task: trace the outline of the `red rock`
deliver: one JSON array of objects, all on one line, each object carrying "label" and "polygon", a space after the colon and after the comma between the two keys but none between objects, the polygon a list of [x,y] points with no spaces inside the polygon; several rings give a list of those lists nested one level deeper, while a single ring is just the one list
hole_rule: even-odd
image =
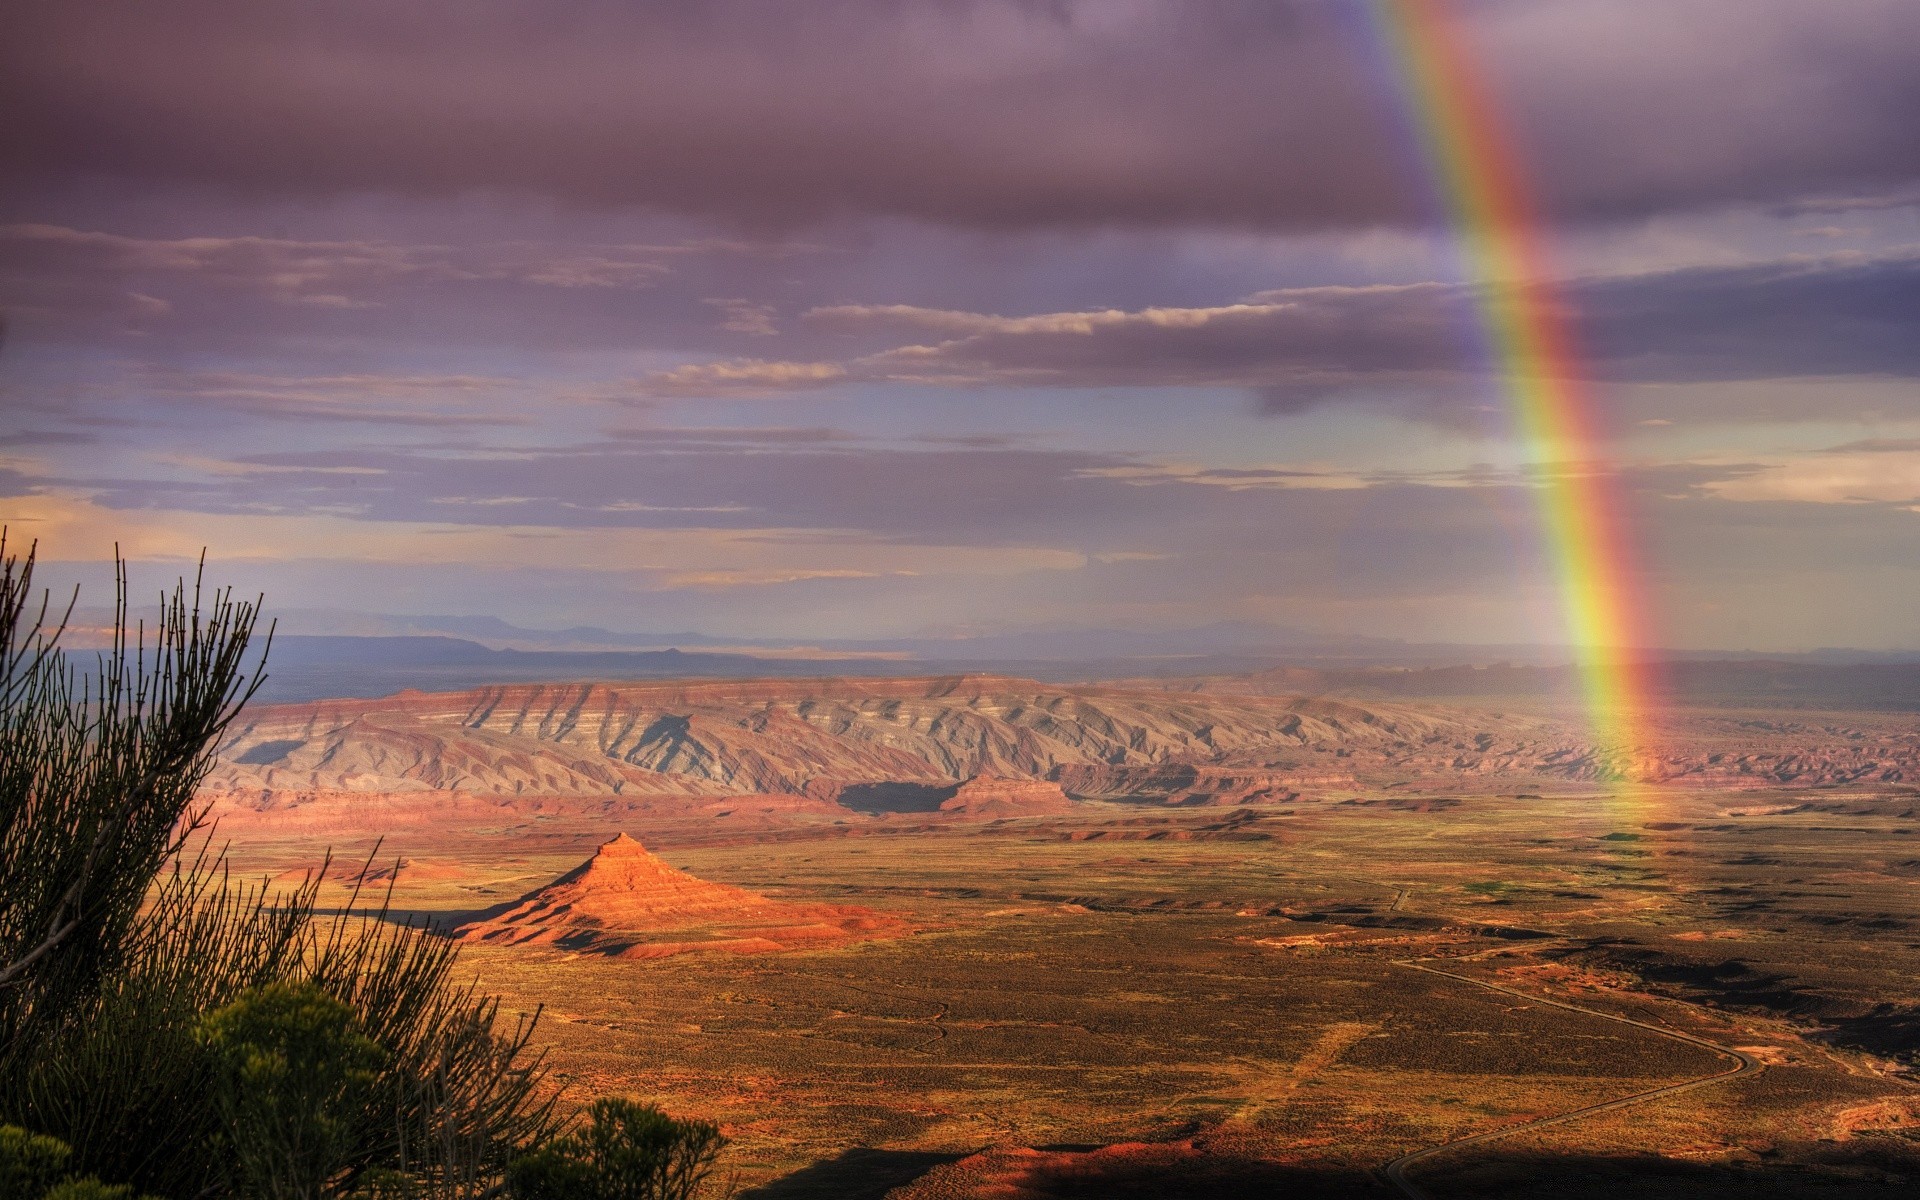
[{"label": "red rock", "polygon": [[971,817],[1011,817],[1060,813],[1073,810],[1074,805],[1057,783],[1041,780],[1016,780],[981,774],[962,783],[951,797],[939,805],[940,812]]},{"label": "red rock", "polygon": [[861,908],[780,902],[745,889],[700,879],[665,863],[624,832],[600,846],[593,858],[547,885],[486,913],[454,931],[459,940],[511,945],[548,944],[571,950],[605,953],[623,957],[655,957],[691,950],[715,950],[742,953],[778,951],[907,933],[905,922]]},{"label": "red rock", "polygon": [[777,815],[770,801],[756,801],[766,816],[849,819],[849,811],[931,811],[950,798],[957,816],[1033,811],[1039,793],[1001,804],[940,795],[921,806],[835,805],[856,789],[920,788],[930,796],[967,777],[1056,781],[1070,797],[1183,806],[1268,804],[1389,773],[1400,779],[1514,776],[1519,782],[1653,779],[1679,787],[1808,786],[1920,779],[1920,743],[1908,723],[1849,715],[1843,722],[1786,717],[1757,721],[1707,713],[1663,716],[1630,752],[1599,748],[1578,714],[1495,712],[1448,706],[1264,693],[1264,687],[1301,682],[1285,674],[1244,691],[1177,681],[1065,685],[998,677],[535,684],[248,709],[230,732],[204,794],[249,819],[338,823],[351,831],[384,811],[461,809],[461,816],[490,819],[476,800],[521,806],[563,797],[603,799],[612,808],[654,802],[686,811],[687,796],[792,796]]}]

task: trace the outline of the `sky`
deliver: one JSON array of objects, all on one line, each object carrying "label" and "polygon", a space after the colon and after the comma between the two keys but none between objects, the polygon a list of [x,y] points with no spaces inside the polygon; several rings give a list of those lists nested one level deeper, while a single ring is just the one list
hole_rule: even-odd
[{"label": "sky", "polygon": [[[0,38],[0,511],[12,539],[38,539],[46,579],[99,581],[117,543],[142,581],[177,574],[206,549],[210,578],[265,597],[295,630],[366,614],[495,616],[538,629],[585,625],[771,639],[942,637],[1090,628],[1160,631],[1232,622],[1420,641],[1551,644],[1565,635],[1538,531],[1535,472],[1474,338],[1470,285],[1357,0],[840,0],[631,4],[602,0],[96,0],[15,0]],[[1603,469],[1617,472],[1660,644],[1686,649],[1920,648],[1920,4],[1898,0],[1450,0],[1539,200],[1552,268],[1601,410]]]}]

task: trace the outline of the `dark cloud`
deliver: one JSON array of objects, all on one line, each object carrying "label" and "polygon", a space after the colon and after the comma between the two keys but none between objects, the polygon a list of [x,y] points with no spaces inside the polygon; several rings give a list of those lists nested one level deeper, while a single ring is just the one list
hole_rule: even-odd
[{"label": "dark cloud", "polygon": [[283,512],[346,512],[370,520],[592,528],[846,529],[870,537],[944,540],[980,544],[1059,531],[1078,538],[1094,512],[1155,507],[1152,497],[1083,473],[1125,461],[1078,451],[893,449],[828,431],[802,430],[664,430],[636,433],[617,442],[547,449],[466,453],[357,450],[270,453],[243,456],[223,465],[219,480],[105,482],[93,488],[101,502],[117,507],[183,507],[201,511],[257,512],[266,503]]},{"label": "dark cloud", "polygon": [[[1475,490],[1387,480],[1369,488],[1296,470],[1167,471],[1138,458],[1076,451],[909,449],[772,429],[758,444],[701,430],[663,430],[651,439],[510,454],[455,455],[364,450],[269,454],[217,465],[219,476],[177,480],[59,480],[109,508],[259,516],[350,516],[374,528],[393,522],[617,538],[622,531],[732,531],[730,545],[749,555],[737,567],[627,568],[654,589],[713,589],[770,604],[768,589],[818,588],[826,605],[873,613],[897,605],[951,619],[1016,609],[1032,620],[1038,604],[1237,611],[1246,596],[1282,591],[1329,600],[1343,588],[1381,595],[1481,587],[1521,570],[1510,527],[1529,503],[1522,487]],[[1046,553],[1016,581],[942,562],[964,552],[989,558],[1024,548]],[[772,549],[800,544],[804,567],[756,564],[749,539],[758,536]],[[894,572],[871,565],[877,551],[912,556],[913,569]],[[704,611],[704,625],[744,601]],[[1356,553],[1355,529],[1366,529],[1366,553]]]},{"label": "dark cloud", "polygon": [[668,272],[667,260],[702,247],[631,245],[591,247],[573,254],[555,247],[524,244],[458,247],[369,241],[326,241],[253,236],[145,239],[47,224],[0,225],[0,241],[9,275],[55,274],[69,279],[185,275],[216,286],[236,287],[276,301],[325,307],[361,307],[370,302],[348,294],[403,280],[477,282],[498,280],[560,288],[630,288],[647,286]]},{"label": "dark cloud", "polygon": [[[1461,537],[1486,522],[1487,504],[1510,506],[1524,525],[1533,476],[1519,468],[1481,465],[1445,469],[1350,472],[1304,466],[1224,467],[1175,462],[1144,455],[1016,446],[895,445],[832,429],[774,427],[758,429],[672,428],[636,430],[616,439],[569,446],[500,450],[447,448],[293,450],[188,462],[195,474],[167,479],[86,479],[84,471],[50,483],[85,490],[108,507],[225,513],[346,514],[369,521],[567,529],[780,530],[866,542],[962,545],[1060,545],[1095,553],[1141,550],[1176,558],[1190,537],[1244,537],[1250,547],[1278,537],[1269,524],[1319,513],[1333,530],[1364,527],[1370,540],[1392,528]],[[1702,496],[1767,469],[1753,464],[1643,468],[1622,477],[1626,491]],[[1506,538],[1512,529],[1495,522],[1480,533]],[[1285,542],[1318,536],[1310,529],[1287,535]],[[1432,513],[1453,512],[1443,529]],[[1400,557],[1425,553],[1401,546]]]},{"label": "dark cloud", "polygon": [[1885,193],[1843,196],[1814,196],[1775,206],[1772,211],[1776,216],[1791,217],[1810,215],[1857,214],[1920,207],[1920,189],[1904,189]]},{"label": "dark cloud", "polygon": [[630,339],[635,314],[678,309],[682,324],[703,327],[721,324],[684,296],[656,299],[650,293],[691,261],[756,254],[747,244],[697,239],[666,243],[535,242],[491,239],[452,244],[375,237],[343,238],[233,236],[141,237],[48,223],[0,224],[0,304],[11,311],[28,340],[99,344],[114,335],[157,336],[170,348],[239,348],[257,354],[271,342],[312,344],[316,336],[377,342],[435,336],[498,343],[505,337],[520,343],[610,341],[618,330]]},{"label": "dark cloud", "polygon": [[24,430],[17,433],[0,433],[0,449],[21,448],[37,446],[69,446],[97,444],[99,435],[67,430]]},{"label": "dark cloud", "polygon": [[[1498,398],[1486,352],[1478,344],[1477,291],[1470,285],[1416,284],[1288,289],[1257,294],[1245,302],[1207,307],[1051,313],[1013,317],[896,305],[841,305],[808,312],[808,322],[824,329],[921,337],[888,350],[840,362],[741,360],[676,368],[650,381],[662,393],[751,394],[877,381],[1032,387],[1237,387],[1255,390],[1271,412],[1294,412],[1342,398],[1381,399],[1429,416]],[[1576,324],[1584,352],[1574,367],[1598,381],[1670,383],[1836,376],[1920,377],[1920,256],[1905,253],[1881,257],[1849,255],[1727,268],[1704,268],[1570,281],[1552,296]]]},{"label": "dark cloud", "polygon": [[319,376],[292,376],[228,370],[191,370],[159,368],[142,371],[131,385],[139,395],[186,409],[225,416],[242,415],[307,422],[327,422],[445,428],[531,424],[526,415],[499,411],[503,397],[517,398],[525,391],[524,381],[465,375],[377,374],[366,373]]},{"label": "dark cloud", "polygon": [[[285,557],[230,564],[246,585],[310,603],[365,607],[368,597],[430,597],[431,611],[484,611],[544,627],[575,621],[828,637],[923,631],[935,625],[1133,624],[1157,628],[1226,617],[1294,621],[1327,630],[1514,639],[1527,617],[1556,611],[1534,527],[1536,495],[1519,471],[1489,467],[1344,478],[1299,467],[1185,467],[1140,456],[1028,449],[916,449],[885,445],[835,430],[653,429],[610,443],[514,452],[345,450],[278,453],[201,466],[213,474],[178,481],[34,477],[0,469],[0,493],[84,492],[109,510],[360,519],[368,531],[427,527],[547,542],[566,537],[598,549],[579,563],[531,573],[518,561],[435,562],[426,593],[417,564],[336,559],[290,541]],[[1647,545],[1649,587],[1680,644],[1727,645],[1727,639],[1786,645],[1824,639],[1833,606],[1842,604],[1852,641],[1897,641],[1908,627],[1920,526],[1899,503],[1862,504],[1851,488],[1822,496],[1806,490],[1865,456],[1898,473],[1904,444],[1887,440],[1790,461],[1655,465],[1621,477]],[[684,566],[670,545],[645,559],[608,559],[606,548],[635,533],[686,538],[725,549]]]},{"label": "dark cloud", "polygon": [[1796,376],[1884,375],[1911,378],[1920,375],[1920,339],[1912,335],[1920,319],[1920,256],[1910,251],[1881,257],[1847,255],[1732,268],[1703,268],[1586,282],[1570,290],[1590,357],[1609,378],[1667,381],[1750,379]]},{"label": "dark cloud", "polygon": [[[532,193],[579,205],[634,205],[777,224],[872,212],[984,227],[1111,223],[1342,227],[1420,218],[1416,170],[1395,128],[1393,82],[1349,7],[1298,0],[1171,0],[1126,6],[1073,0],[820,0],[799,6],[752,3],[622,4],[604,0],[302,4],[289,0],[24,0],[11,6],[0,64],[0,177],[25,190],[101,175],[311,197],[373,190],[418,195],[484,190]],[[1920,9],[1906,0],[1694,0],[1653,6],[1628,0],[1481,0],[1461,6],[1467,38],[1518,125],[1550,212],[1584,218],[1897,189],[1920,171]]]},{"label": "dark cloud", "polygon": [[[1536,544],[1535,488],[1497,412],[1471,290],[1452,281],[1451,239],[1409,229],[1433,213],[1383,65],[1345,0],[821,0],[805,4],[258,0],[17,0],[0,35],[0,299],[13,335],[0,366],[0,516],[107,548],[122,529],[163,548],[230,539],[270,593],[355,607],[485,608],[542,626],[560,620],[843,635],[938,624],[1177,624],[1243,616],[1405,634],[1497,630],[1556,606]],[[1920,6],[1909,0],[1457,0],[1448,4],[1518,135],[1554,254],[1590,273],[1560,285],[1632,468],[1619,477],[1670,613],[1702,604],[1687,641],[1757,641],[1910,639],[1920,353],[1920,256],[1899,248],[1920,184]],[[1368,407],[1470,430],[1469,437],[1385,422]],[[1240,392],[1268,408],[1307,419],[1259,422]],[[1869,252],[1788,259],[1809,245]]]}]

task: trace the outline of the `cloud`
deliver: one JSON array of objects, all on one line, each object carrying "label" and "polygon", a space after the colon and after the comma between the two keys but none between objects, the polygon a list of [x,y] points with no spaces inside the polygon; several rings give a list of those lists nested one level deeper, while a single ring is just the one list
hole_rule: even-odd
[{"label": "cloud", "polygon": [[[1778,216],[1793,217],[1805,215],[1874,212],[1916,207],[1920,207],[1920,188],[1903,188],[1884,193],[1844,196],[1814,196],[1775,206],[1772,211]],[[1816,233],[1825,231],[1806,231]]]},{"label": "cloud", "polygon": [[1823,504],[1920,504],[1920,442],[1890,441],[1883,443],[1858,443],[1813,454],[1795,456],[1754,468],[1732,478],[1705,482],[1700,490],[1721,499],[1737,501],[1780,501]]},{"label": "cloud", "polygon": [[672,572],[661,577],[661,586],[679,589],[707,589],[762,588],[787,584],[825,580],[872,580],[890,575],[909,578],[919,576],[917,571],[880,572],[843,569],[800,568],[773,569],[746,569]]},{"label": "cloud", "polygon": [[[131,510],[163,508],[211,512],[351,512],[371,522],[546,526],[558,529],[782,529],[804,531],[810,536],[976,545],[1018,543],[1083,529],[1088,516],[1148,514],[1160,503],[1133,489],[1080,474],[1127,460],[1082,452],[1015,449],[896,448],[816,430],[660,430],[608,442],[511,450],[367,447],[229,455],[193,476],[174,471],[166,479],[68,473],[67,486],[86,486],[100,504]],[[168,466],[190,465],[176,455]]]},{"label": "cloud", "polygon": [[[239,361],[255,370],[314,375],[350,370],[389,370],[425,356],[442,370],[450,362],[492,360],[507,352],[603,355],[608,379],[697,355],[737,352],[745,334],[769,343],[776,307],[751,298],[826,257],[818,246],[787,240],[715,239],[691,222],[633,219],[597,226],[569,218],[545,225],[534,215],[477,204],[469,211],[434,201],[382,205],[250,206],[173,193],[128,194],[122,188],[92,207],[68,201],[50,206],[61,222],[0,224],[0,307],[15,349],[76,348],[88,358],[169,363]],[[153,229],[274,230],[277,236],[151,236]],[[578,377],[581,360],[575,356],[553,372]]]},{"label": "cloud", "polygon": [[255,512],[173,508],[163,502],[134,509],[112,507],[69,487],[41,487],[9,498],[0,519],[52,545],[64,557],[101,557],[117,543],[129,558],[191,561],[211,545],[225,562],[314,560],[388,564],[435,569],[466,564],[499,570],[544,569],[635,575],[660,588],[769,586],[806,580],[1016,575],[1028,572],[1079,570],[1088,560],[1079,552],[1043,546],[962,546],[843,536],[777,528],[719,529],[580,528],[526,523],[460,524],[427,520],[368,520],[365,515],[315,511]]},{"label": "cloud", "polygon": [[680,395],[764,394],[799,388],[819,387],[842,380],[849,374],[846,368],[834,363],[766,361],[755,359],[688,365],[655,374],[644,382],[659,394]]},{"label": "cloud", "polygon": [[97,444],[101,437],[96,433],[67,430],[24,430],[0,434],[0,450],[36,446],[88,446]]},{"label": "cloud", "polygon": [[[1085,388],[1230,387],[1255,391],[1269,411],[1294,412],[1339,399],[1366,399],[1435,417],[1499,401],[1499,386],[1480,344],[1477,289],[1471,285],[1421,284],[1281,288],[1225,305],[1002,315],[900,305],[835,305],[805,312],[807,324],[841,332],[943,335],[838,362],[695,364],[656,375],[644,384],[663,391],[760,394],[849,382]],[[1920,340],[1911,333],[1920,307],[1920,253],[1907,249],[1874,257],[1857,253],[1566,281],[1556,298],[1572,315],[1586,352],[1576,364],[1583,378],[1622,383],[1667,383],[1847,376],[1920,377]]]},{"label": "cloud", "polygon": [[[34,284],[74,288],[90,282],[112,286],[127,278],[172,279],[245,291],[285,304],[334,308],[375,307],[378,302],[364,296],[403,283],[461,283],[508,282],[551,288],[631,289],[650,286],[671,269],[663,261],[691,246],[602,246],[576,252],[518,242],[459,246],[356,240],[308,240],[251,236],[232,237],[146,238],[46,224],[0,225],[5,277],[32,302]],[[129,300],[147,315],[166,315],[174,307],[167,299],[134,292]]]},{"label": "cloud", "polygon": [[1131,486],[1143,487],[1177,483],[1222,488],[1232,491],[1279,489],[1344,490],[1372,486],[1371,481],[1349,472],[1281,467],[1242,468],[1209,467],[1201,464],[1150,462],[1117,466],[1088,467],[1077,473],[1080,477],[1116,480]]},{"label": "cloud", "polygon": [[355,373],[311,376],[294,376],[227,370],[149,368],[139,372],[129,386],[138,393],[184,407],[307,422],[336,422],[428,427],[527,425],[528,417],[510,412],[488,411],[488,407],[525,390],[523,380],[482,376],[403,373]]},{"label": "cloud", "polygon": [[[837,0],[773,8],[746,0],[621,5],[598,0],[344,1],[319,14],[295,0],[36,0],[12,12],[0,67],[0,178],[22,190],[102,176],[287,195],[528,193],[579,206],[641,206],[777,224],[872,213],[976,227],[1218,224],[1275,228],[1349,227],[1424,219],[1417,168],[1399,140],[1386,57],[1339,5],[1295,0],[957,0],[939,5]],[[1913,182],[1920,157],[1920,11],[1907,0],[1700,0],[1655,6],[1621,0],[1461,3],[1466,39],[1525,144],[1552,213],[1601,219],[1717,204],[1884,192]]]},{"label": "cloud", "polygon": [[[168,462],[173,479],[58,478],[0,471],[0,521],[41,537],[51,559],[103,558],[117,539],[135,559],[164,560],[172,572],[210,545],[224,581],[266,590],[271,601],[366,607],[368,596],[404,597],[411,611],[490,611],[531,622],[868,636],[990,616],[1007,627],[1195,624],[1224,619],[1264,619],[1379,635],[1521,640],[1556,636],[1556,602],[1533,530],[1535,500],[1517,471],[1491,468],[1360,475],[1361,487],[1332,486],[1341,472],[1312,465],[1206,466],[1084,451],[902,448],[817,430],[666,430],[604,444],[460,455],[438,448],[301,450],[207,463]],[[1739,504],[1706,485],[1752,477],[1769,464],[1674,465],[1623,477],[1648,539],[1652,595],[1689,645],[1793,644],[1909,638],[1920,527],[1903,502]],[[1835,449],[1838,454],[1881,455],[1911,476],[1913,445]],[[1681,606],[1708,599],[1740,614],[1687,624]],[[1826,636],[1842,600],[1846,636]],[[1781,588],[1782,562],[1806,587]]]},{"label": "cloud", "polygon": [[779,331],[773,322],[774,312],[771,306],[737,298],[729,299],[709,298],[701,302],[719,309],[722,316],[721,327],[727,331],[762,336],[777,335]]},{"label": "cloud", "polygon": [[1242,304],[1205,308],[1149,307],[1133,313],[1109,308],[1101,311],[1054,313],[1015,317],[926,308],[908,305],[846,305],[817,307],[804,314],[808,320],[828,328],[899,327],[966,336],[1056,334],[1091,335],[1103,330],[1133,326],[1170,329],[1198,329],[1215,322],[1269,316],[1288,307],[1285,303]]}]

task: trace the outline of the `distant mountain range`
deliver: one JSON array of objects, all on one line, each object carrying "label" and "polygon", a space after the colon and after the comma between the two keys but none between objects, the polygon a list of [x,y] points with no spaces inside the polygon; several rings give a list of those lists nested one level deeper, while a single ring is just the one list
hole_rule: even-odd
[{"label": "distant mountain range", "polygon": [[[1570,657],[1566,647],[1531,643],[1491,644],[1424,643],[1355,634],[1332,634],[1261,622],[1225,621],[1194,627],[1148,631],[1106,628],[1049,630],[868,639],[772,639],[679,632],[624,632],[589,626],[535,630],[494,617],[369,615],[297,609],[276,611],[284,629],[297,635],[453,637],[500,649],[570,651],[703,650],[771,657],[855,658],[884,657],[946,662],[1115,660],[1258,654],[1396,665],[1482,663],[1563,663]],[[1777,660],[1839,663],[1920,662],[1920,651],[1827,648],[1804,652],[1764,652],[1747,649],[1694,651],[1657,650],[1649,656],[1673,660]]]},{"label": "distant mountain range", "polygon": [[323,610],[292,610],[279,613],[284,628],[302,635],[391,636],[434,636],[464,638],[498,649],[585,651],[693,649],[787,657],[843,658],[884,657],[947,661],[1068,661],[1218,654],[1280,649],[1311,649],[1363,654],[1403,653],[1407,644],[1390,638],[1334,637],[1305,630],[1252,622],[1225,622],[1174,630],[1067,629],[902,638],[802,640],[720,636],[689,632],[622,632],[584,625],[551,630],[522,627],[494,617],[436,616],[372,616]]},{"label": "distant mountain range", "polygon": [[278,702],[339,697],[381,697],[404,690],[443,691],[493,684],[595,679],[613,680],[891,674],[892,663],[881,659],[781,658],[668,649],[643,651],[547,651],[492,648],[474,641],[442,636],[397,636],[281,635],[274,637],[261,701]]},{"label": "distant mountain range", "polygon": [[[488,685],[561,681],[915,676],[929,674],[1018,673],[1064,683],[1124,679],[1169,691],[1419,699],[1575,697],[1580,683],[1573,668],[1560,664],[1337,665],[1305,659],[1285,663],[1233,654],[1144,659],[937,661],[897,658],[786,658],[698,651],[536,651],[497,649],[459,638],[414,637],[295,636],[275,638],[262,702],[389,696],[402,690],[445,691]],[[1789,659],[1695,659],[1664,662],[1658,672],[1672,701],[1681,704],[1920,711],[1920,662],[1827,662],[1803,654]]]},{"label": "distant mountain range", "polygon": [[[1825,662],[1799,655],[1792,659],[1704,659],[1659,661],[1650,674],[1652,690],[1666,703],[1681,708],[1822,709],[1909,712],[1920,711],[1920,662]],[[1577,697],[1581,686],[1577,670],[1569,665],[1501,664],[1432,667],[1336,669],[1289,666],[1248,673],[1150,681],[1157,687],[1227,695],[1324,695],[1356,700],[1485,701]]]},{"label": "distant mountain range", "polygon": [[[1576,684],[1565,647],[1534,645],[1467,645],[1328,635],[1266,624],[1235,622],[1153,632],[1107,629],[1051,630],[969,636],[796,641],[621,631],[581,626],[552,630],[526,628],[493,617],[365,615],[314,610],[281,611],[262,701],[385,696],[406,689],[441,691],[495,684],[591,679],[766,678],[996,673],[1067,682],[1120,679],[1153,680],[1170,687],[1412,697],[1573,695]],[[1665,671],[1677,694],[1720,704],[1742,696],[1762,702],[1920,708],[1920,652],[1833,648],[1800,653],[1737,651],[1649,651],[1646,658],[1675,665]],[[75,613],[73,647],[84,648],[111,614],[84,610]]]}]

